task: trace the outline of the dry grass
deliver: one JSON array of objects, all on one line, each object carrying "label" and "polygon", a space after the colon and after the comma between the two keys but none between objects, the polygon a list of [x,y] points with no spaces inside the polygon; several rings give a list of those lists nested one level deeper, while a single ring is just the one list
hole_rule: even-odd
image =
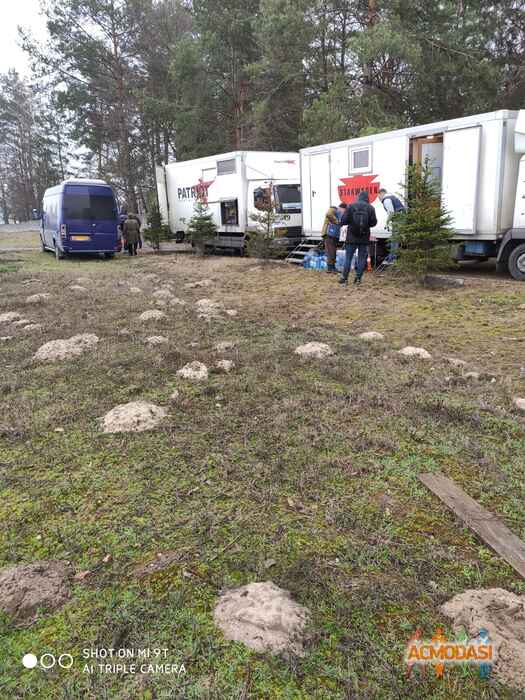
[{"label": "dry grass", "polygon": [[[525,588],[506,564],[479,543],[417,480],[418,472],[439,469],[457,480],[471,495],[505,519],[517,535],[525,536],[524,488],[525,434],[523,419],[512,406],[513,395],[525,395],[522,341],[523,323],[524,286],[506,279],[468,276],[466,289],[435,294],[388,278],[367,277],[362,289],[343,291],[325,274],[232,257],[144,256],[135,260],[55,262],[51,256],[20,255],[14,270],[0,275],[0,311],[18,311],[45,327],[41,335],[13,329],[14,340],[0,348],[4,365],[0,403],[1,565],[50,557],[71,560],[76,570],[94,572],[75,587],[71,603],[24,631],[1,620],[0,694],[18,698],[153,698],[168,693],[181,698],[491,698],[511,698],[510,690],[480,681],[474,670],[452,669],[444,678],[404,678],[403,647],[416,625],[430,635],[444,621],[438,605],[468,587],[500,586],[519,593]],[[252,654],[241,646],[224,640],[211,621],[218,590],[269,578],[312,610],[313,621],[305,658],[288,660]],[[24,673],[17,658],[26,650],[47,648],[52,647],[80,658],[80,649],[93,646],[168,647],[171,661],[185,660],[187,677],[83,674],[79,659],[69,675]],[[166,407],[170,415],[158,430],[135,435],[102,435],[97,420],[114,405],[142,399]],[[101,338],[94,350],[68,363],[36,364],[30,358],[43,342],[85,332]],[[165,309],[168,317],[152,325],[139,323],[139,313],[154,306],[153,291],[169,281],[187,306]],[[212,368],[219,358],[235,360],[232,373],[212,372],[207,382],[193,383],[177,378],[177,370],[195,359]],[[451,353],[498,379],[469,384],[444,359]],[[309,341],[328,342],[336,354],[322,361],[300,361],[293,349]],[[195,302],[205,296],[240,314],[199,320]],[[395,352],[405,344],[420,345],[432,353],[433,361],[411,363]],[[68,293],[68,287],[79,275],[92,280],[85,298]],[[52,294],[52,301],[27,309],[23,299],[41,290]],[[384,332],[385,342],[365,343],[356,337],[364,329]],[[146,347],[143,339],[155,333],[170,341],[158,347]],[[218,355],[214,345],[225,340],[236,342],[234,350]],[[185,284],[211,278],[211,287],[187,289]],[[142,288],[143,296],[126,293],[130,285]]]}]

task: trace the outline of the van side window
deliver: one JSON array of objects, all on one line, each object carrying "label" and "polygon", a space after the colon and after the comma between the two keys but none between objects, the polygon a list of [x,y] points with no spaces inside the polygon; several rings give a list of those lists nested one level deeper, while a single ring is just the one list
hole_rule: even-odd
[{"label": "van side window", "polygon": [[238,202],[236,198],[235,200],[221,201],[221,221],[222,225],[239,225],[238,210]]}]

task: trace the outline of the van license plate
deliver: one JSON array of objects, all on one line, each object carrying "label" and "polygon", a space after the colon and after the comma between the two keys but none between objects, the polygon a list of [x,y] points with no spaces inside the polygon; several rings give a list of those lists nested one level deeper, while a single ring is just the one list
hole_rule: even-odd
[{"label": "van license plate", "polygon": [[72,235],[71,238],[71,240],[76,241],[83,241],[90,240],[90,236],[88,235]]}]

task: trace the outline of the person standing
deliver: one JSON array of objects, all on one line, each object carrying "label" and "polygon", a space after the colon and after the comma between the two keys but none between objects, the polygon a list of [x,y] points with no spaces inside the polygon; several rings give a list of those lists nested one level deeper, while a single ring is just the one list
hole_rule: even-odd
[{"label": "person standing", "polygon": [[126,242],[127,249],[130,256],[137,256],[137,249],[140,239],[140,224],[137,216],[133,214],[128,214],[122,225],[123,237]]},{"label": "person standing", "polygon": [[357,202],[347,207],[340,224],[349,226],[347,230],[345,263],[342,275],[339,281],[340,284],[347,285],[348,277],[355,252],[357,251],[357,260],[354,284],[359,285],[366,267],[368,255],[368,245],[370,237],[370,229],[377,225],[377,216],[374,208],[369,202],[368,192],[363,191],[359,194]]},{"label": "person standing", "polygon": [[[378,193],[378,196],[387,214],[386,228],[391,230],[391,234],[395,234],[395,225],[396,215],[402,213],[407,210],[400,199],[395,195],[388,193],[387,189],[381,188]],[[393,256],[391,260],[395,260],[395,254],[399,245],[397,240],[390,239],[390,255]]]},{"label": "person standing", "polygon": [[323,226],[322,233],[327,261],[327,273],[336,273],[336,258],[341,226],[341,221],[347,205],[341,202],[338,207],[331,206],[326,213]]}]

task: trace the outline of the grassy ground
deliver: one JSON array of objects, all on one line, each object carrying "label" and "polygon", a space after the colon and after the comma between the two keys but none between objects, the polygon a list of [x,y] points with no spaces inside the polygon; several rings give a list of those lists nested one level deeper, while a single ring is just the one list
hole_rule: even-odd
[{"label": "grassy ground", "polygon": [[[418,625],[430,637],[445,621],[438,611],[442,603],[467,588],[498,586],[525,593],[525,584],[418,482],[417,473],[439,469],[456,480],[469,494],[504,519],[517,535],[525,537],[524,498],[525,424],[512,405],[512,396],[525,396],[523,310],[525,286],[504,278],[469,276],[466,289],[435,293],[408,286],[391,278],[367,278],[362,289],[342,291],[328,275],[276,265],[256,270],[248,259],[214,257],[203,261],[184,255],[140,257],[134,260],[55,262],[51,254],[4,256],[0,262],[0,312],[15,310],[45,326],[41,335],[0,329],[16,338],[0,347],[2,367],[0,407],[0,566],[42,559],[71,560],[75,570],[93,573],[73,586],[71,602],[24,629],[0,617],[0,697],[47,699],[245,698],[481,699],[519,697],[498,683],[479,680],[476,670],[453,668],[440,681],[431,674],[407,679],[402,659],[405,643]],[[289,659],[253,654],[241,645],[226,641],[213,625],[212,611],[221,588],[269,578],[313,611],[306,657]],[[85,673],[81,650],[98,647],[167,648],[167,661],[186,664],[186,676]],[[96,419],[117,404],[141,398],[169,407],[170,415],[162,430],[125,436],[101,434]],[[94,332],[102,339],[96,349],[68,363],[35,364],[31,357],[43,341]],[[193,384],[177,379],[176,370],[195,358],[212,367],[218,358],[212,345],[221,340],[236,340],[236,370],[230,375],[212,373],[207,383]],[[137,320],[140,312],[153,306],[152,292],[168,280],[189,305],[168,311],[168,319],[147,328]],[[73,654],[72,670],[26,671],[19,661],[27,651]],[[239,310],[238,316],[210,322],[197,318],[194,302],[206,296]],[[443,357],[452,353],[498,379],[465,385]],[[313,340],[330,343],[336,354],[326,361],[302,362],[294,353],[295,346]],[[395,352],[405,344],[423,346],[433,354],[433,361],[409,363]],[[85,299],[73,295],[67,287],[79,275],[93,280]],[[363,330],[382,330],[386,341],[371,346],[355,337]],[[25,305],[25,296],[41,291],[52,293],[52,302],[36,307]],[[142,340],[153,333],[169,336],[169,346],[149,350]],[[144,576],[143,566],[167,553],[172,563]],[[213,287],[188,290],[184,285],[204,277],[214,279]],[[141,287],[143,297],[128,296],[123,281]],[[175,387],[181,399],[169,403]]]},{"label": "grassy ground", "polygon": [[30,248],[39,249],[40,245],[39,230],[39,222],[30,222],[25,224],[13,225],[0,225],[0,251],[3,249],[28,249]]}]

